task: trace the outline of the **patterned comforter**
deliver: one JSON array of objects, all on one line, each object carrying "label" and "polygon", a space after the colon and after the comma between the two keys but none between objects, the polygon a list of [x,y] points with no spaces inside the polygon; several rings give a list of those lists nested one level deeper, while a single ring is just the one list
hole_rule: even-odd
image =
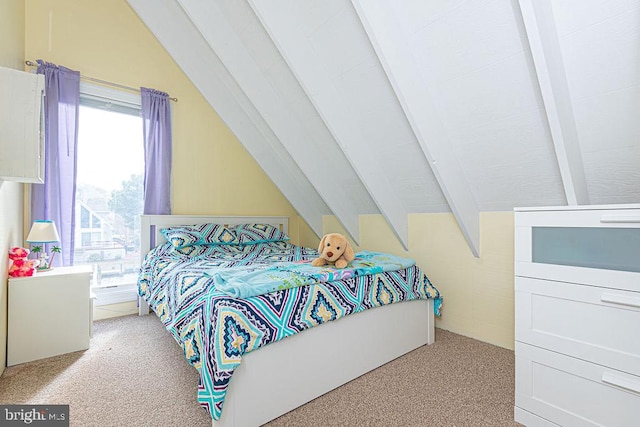
[{"label": "patterned comforter", "polygon": [[216,420],[220,417],[227,388],[233,373],[240,364],[243,354],[314,326],[371,308],[406,300],[434,298],[436,315],[440,314],[441,296],[420,268],[414,265],[393,271],[383,271],[375,274],[359,275],[328,282],[319,282],[244,298],[234,298],[216,288],[214,279],[206,272],[217,271],[222,267],[264,266],[293,261],[302,262],[314,259],[319,254],[315,250],[294,245],[284,241],[246,245],[231,245],[209,246],[195,255],[185,255],[174,250],[171,244],[160,245],[148,253],[141,268],[138,283],[139,293],[148,303],[181,346],[188,362],[199,371],[198,401]]}]

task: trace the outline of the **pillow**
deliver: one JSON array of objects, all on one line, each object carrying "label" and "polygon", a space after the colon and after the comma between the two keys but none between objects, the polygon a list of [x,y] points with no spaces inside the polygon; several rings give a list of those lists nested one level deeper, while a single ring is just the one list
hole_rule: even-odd
[{"label": "pillow", "polygon": [[188,246],[205,245],[214,245],[237,244],[236,236],[233,230],[230,230],[223,225],[207,223],[204,224],[169,227],[162,229],[161,232],[170,243],[177,249],[182,249]]},{"label": "pillow", "polygon": [[268,224],[241,224],[234,229],[237,239],[237,243],[246,245],[267,242],[284,241],[289,240],[289,237],[283,232],[278,229],[278,228]]},{"label": "pillow", "polygon": [[226,259],[230,259],[239,256],[243,256],[248,252],[247,248],[251,248],[254,246],[245,245],[241,245],[237,244],[221,244],[193,245],[177,248],[167,242],[168,250],[168,254],[172,256],[185,257],[191,258],[198,257],[222,257]]}]

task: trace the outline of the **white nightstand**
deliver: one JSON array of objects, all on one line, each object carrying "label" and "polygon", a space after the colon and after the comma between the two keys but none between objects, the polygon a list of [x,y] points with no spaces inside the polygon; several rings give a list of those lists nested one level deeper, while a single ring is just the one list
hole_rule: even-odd
[{"label": "white nightstand", "polygon": [[92,319],[90,289],[92,270],[91,266],[60,267],[44,272],[37,272],[33,277],[9,278],[8,297],[8,323],[7,362],[8,366],[89,348]]}]

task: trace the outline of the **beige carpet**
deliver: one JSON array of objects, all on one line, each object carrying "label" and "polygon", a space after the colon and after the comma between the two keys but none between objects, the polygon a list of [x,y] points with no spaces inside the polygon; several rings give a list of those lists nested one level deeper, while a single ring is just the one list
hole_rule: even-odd
[{"label": "beige carpet", "polygon": [[[180,348],[154,315],[144,317],[132,316],[96,321],[90,350],[51,358],[6,368],[0,380],[0,403],[70,404],[71,426],[210,426],[210,417],[198,405],[196,399],[197,373],[184,359]],[[513,421],[514,391],[514,352],[441,330],[436,329],[436,344],[422,347],[323,396],[271,422],[267,426],[517,426]]]}]

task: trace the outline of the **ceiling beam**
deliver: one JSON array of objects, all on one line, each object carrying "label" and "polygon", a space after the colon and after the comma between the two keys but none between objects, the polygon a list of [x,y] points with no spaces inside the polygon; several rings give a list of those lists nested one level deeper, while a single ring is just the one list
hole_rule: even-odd
[{"label": "ceiling beam", "polygon": [[376,155],[376,141],[366,137],[358,126],[357,115],[363,113],[352,109],[339,91],[330,74],[329,66],[318,56],[308,38],[304,37],[299,28],[302,23],[299,17],[292,15],[290,5],[286,3],[276,4],[268,4],[260,1],[248,0],[250,5],[290,68],[304,91],[340,147],[381,213],[404,248],[408,251],[408,212],[396,189],[392,188],[388,179],[374,165],[380,164],[380,160]]},{"label": "ceiling beam", "polygon": [[236,136],[296,210],[304,219],[317,236],[321,236],[323,232],[322,216],[331,212],[328,208],[253,105],[179,5],[173,0],[126,0],[221,118],[232,130]]},{"label": "ceiling beam", "polygon": [[[297,119],[296,102],[307,101],[306,96],[300,97],[291,94],[291,90],[299,90],[303,94],[295,77],[290,76],[293,86],[288,86],[289,93],[278,90],[278,84],[289,76],[282,73],[277,76],[279,80],[275,83],[266,73],[264,61],[284,61],[274,47],[275,56],[269,56],[269,52],[262,51],[259,58],[254,57],[230,23],[232,20],[216,1],[206,2],[195,0],[178,0],[189,17],[255,108],[268,124],[270,128],[326,204],[356,243],[359,244],[359,223],[357,210],[344,185],[344,174],[327,173],[327,164],[338,165],[344,162],[344,168],[351,168],[339,149],[334,154],[312,140],[319,135],[306,127],[306,123]],[[250,31],[254,29],[245,27],[243,31]],[[259,30],[264,31],[258,20]],[[318,123],[323,122],[317,117]]]},{"label": "ceiling beam", "polygon": [[589,199],[580,146],[563,59],[550,0],[519,0],[521,13],[524,23],[542,97],[568,205],[584,205],[589,204]]},{"label": "ceiling beam", "polygon": [[479,211],[473,194],[465,178],[464,172],[458,161],[443,125],[438,116],[426,83],[418,71],[406,36],[394,16],[395,3],[365,0],[351,0],[354,7],[376,52],[417,139],[427,159],[465,239],[474,257],[479,257]]}]

